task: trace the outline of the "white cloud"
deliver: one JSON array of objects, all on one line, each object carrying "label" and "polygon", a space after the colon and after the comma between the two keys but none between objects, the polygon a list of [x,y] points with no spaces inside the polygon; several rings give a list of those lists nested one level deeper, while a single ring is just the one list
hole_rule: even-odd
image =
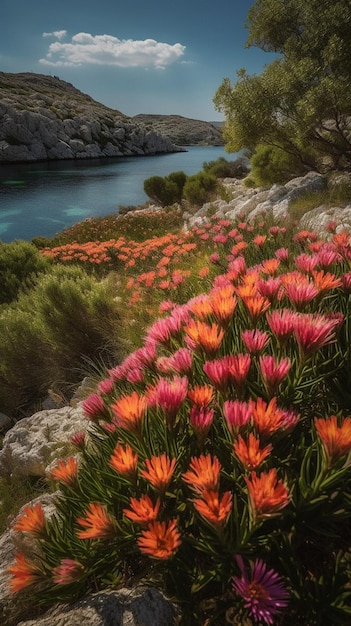
[{"label": "white cloud", "polygon": [[65,30],[56,30],[58,31],[49,32],[45,32],[41,35],[45,38],[49,37],[53,37],[58,39],[60,40],[64,38],[67,34],[67,31]]},{"label": "white cloud", "polygon": [[[181,59],[185,52],[185,46],[179,43],[173,45],[149,39],[141,40],[122,40],[110,35],[93,35],[81,32],[74,35],[69,43],[53,42],[49,47],[46,57],[39,60],[41,64],[52,66],[79,66],[88,64],[123,67],[142,67],[147,68],[151,67],[162,68]],[[56,36],[60,33],[66,33],[66,31],[56,31]]]}]

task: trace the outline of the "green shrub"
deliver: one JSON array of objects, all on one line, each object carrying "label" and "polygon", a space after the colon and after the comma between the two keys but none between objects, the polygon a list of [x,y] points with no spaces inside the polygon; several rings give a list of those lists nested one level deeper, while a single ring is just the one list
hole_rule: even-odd
[{"label": "green shrub", "polygon": [[248,171],[249,171],[247,159],[241,157],[233,161],[229,161],[223,157],[219,157],[217,160],[203,163],[203,168],[204,172],[209,173],[214,175],[218,178],[241,178],[247,175]]},{"label": "green shrub", "polygon": [[278,147],[274,147],[266,145],[259,145],[251,158],[252,176],[256,183],[260,185],[269,186],[275,183],[283,183],[300,174],[306,173],[306,169],[302,167],[300,163],[294,157]]},{"label": "green shrub", "polygon": [[164,206],[170,205],[181,201],[183,189],[187,177],[184,172],[180,171],[179,172],[175,172],[166,177],[154,176],[149,178],[144,181],[144,191],[150,198],[152,200]]},{"label": "green shrub", "polygon": [[0,243],[0,282],[1,286],[0,295],[0,303],[9,303],[17,298],[20,289],[29,286],[32,279],[40,273],[48,269],[51,263],[51,260],[42,256],[33,244],[19,240],[12,243]]},{"label": "green shrub", "polygon": [[102,360],[107,364],[118,361],[121,355],[123,341],[120,334],[121,318],[115,299],[115,291],[107,281],[98,283],[93,277],[86,274],[83,269],[75,267],[56,266],[48,273],[40,277],[35,287],[28,293],[20,296],[17,303],[4,308],[0,320],[0,334],[2,347],[0,358],[0,395],[1,411],[13,411],[31,406],[47,396],[48,389],[52,388],[68,393],[73,385],[80,382],[86,369],[86,362]]},{"label": "green shrub", "polygon": [[192,205],[199,206],[211,200],[213,197],[217,188],[217,178],[212,174],[201,172],[197,174],[189,177],[188,178],[184,186],[183,193],[185,199]]}]

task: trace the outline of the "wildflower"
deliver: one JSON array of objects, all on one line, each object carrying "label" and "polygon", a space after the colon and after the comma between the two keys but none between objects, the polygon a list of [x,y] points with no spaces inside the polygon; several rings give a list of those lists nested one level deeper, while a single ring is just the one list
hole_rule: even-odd
[{"label": "wildflower", "polygon": [[260,440],[255,437],[253,433],[250,433],[246,442],[239,434],[237,441],[233,443],[234,452],[246,470],[253,470],[260,466],[261,464],[270,453],[272,448],[271,443],[263,448],[260,448]]},{"label": "wildflower", "polygon": [[275,397],[270,400],[268,404],[258,396],[256,403],[252,402],[252,416],[254,425],[262,437],[268,436],[276,431],[284,425],[284,413],[277,405],[277,398]]},{"label": "wildflower", "polygon": [[259,294],[272,302],[280,299],[281,295],[282,287],[281,278],[276,278],[270,277],[265,280],[259,280],[257,286]]},{"label": "wildflower", "polygon": [[207,294],[201,294],[196,297],[191,299],[189,303],[189,309],[198,319],[202,320],[206,320],[212,313],[212,308],[210,298]]},{"label": "wildflower", "polygon": [[78,462],[74,457],[70,457],[65,460],[59,459],[57,467],[52,468],[49,474],[49,476],[51,479],[59,481],[68,485],[72,487],[76,487],[78,471]]},{"label": "wildflower", "polygon": [[287,263],[289,256],[289,250],[286,248],[280,248],[275,251],[275,257],[282,263]]},{"label": "wildflower", "polygon": [[82,406],[84,414],[92,421],[94,422],[98,421],[99,418],[103,418],[106,414],[106,407],[104,401],[100,395],[96,393],[91,394],[83,401]]},{"label": "wildflower", "polygon": [[291,367],[291,363],[289,357],[283,358],[278,362],[274,356],[265,355],[259,358],[259,363],[263,380],[266,387],[271,395],[273,395],[283,380],[287,375]]},{"label": "wildflower", "polygon": [[237,304],[237,300],[234,294],[234,289],[231,285],[220,289],[212,290],[210,297],[210,303],[213,312],[219,324],[225,328],[226,328],[231,320]]},{"label": "wildflower", "polygon": [[342,285],[342,280],[329,272],[325,272],[323,269],[319,271],[312,271],[312,278],[314,286],[316,287],[319,293],[319,297],[323,295],[330,290],[334,288],[338,287]]},{"label": "wildflower", "polygon": [[80,431],[71,436],[70,441],[78,450],[83,450],[85,446],[86,436],[86,432],[82,431]]},{"label": "wildflower", "polygon": [[41,502],[37,502],[36,504],[32,505],[28,505],[23,508],[23,513],[18,516],[14,525],[13,524],[13,529],[17,531],[26,532],[38,537],[38,538],[42,537],[45,533],[45,518],[44,513]]},{"label": "wildflower", "polygon": [[204,407],[208,406],[211,402],[213,398],[214,390],[211,386],[207,385],[199,386],[201,385],[196,385],[194,388],[188,391],[188,396],[193,403],[194,404],[200,407]]},{"label": "wildflower", "polygon": [[145,460],[146,469],[141,472],[141,476],[150,482],[158,491],[163,492],[170,482],[173,475],[176,463],[176,458],[170,459],[165,453],[157,457],[158,456],[154,456],[150,459]]},{"label": "wildflower", "polygon": [[22,552],[18,552],[15,556],[15,563],[8,568],[8,571],[12,576],[9,582],[10,589],[12,593],[18,592],[36,582],[42,577],[42,573],[38,566],[28,560]]},{"label": "wildflower", "polygon": [[270,301],[266,297],[262,296],[258,293],[256,295],[243,297],[242,299],[248,314],[252,323],[255,324],[261,316],[270,306]]},{"label": "wildflower", "polygon": [[257,559],[251,565],[249,575],[245,569],[242,557],[236,556],[237,563],[241,572],[241,578],[234,576],[232,580],[233,589],[244,599],[244,607],[249,610],[249,616],[253,618],[255,622],[259,623],[263,622],[269,626],[274,624],[274,620],[279,614],[284,609],[288,606],[288,601],[289,595],[287,591],[284,587],[281,579],[275,570],[266,568],[268,567],[261,559]]},{"label": "wildflower", "polygon": [[278,480],[276,468],[272,468],[266,473],[261,473],[259,477],[254,470],[249,477],[245,477],[245,481],[248,489],[249,501],[254,521],[261,518],[267,518],[275,516],[284,508],[289,504],[290,498],[288,489],[282,480]]},{"label": "wildflower", "polygon": [[155,504],[154,504],[149,496],[145,494],[138,500],[135,498],[130,498],[130,509],[124,509],[123,512],[126,517],[135,522],[141,524],[147,524],[152,521],[156,520],[159,512],[160,506],[160,501],[158,498]]},{"label": "wildflower", "polygon": [[318,349],[334,341],[336,329],[340,324],[343,319],[341,315],[338,317],[329,317],[318,314],[316,315],[301,315],[296,319],[294,329],[294,334],[302,355],[304,359],[311,357]]},{"label": "wildflower", "polygon": [[266,346],[269,340],[268,334],[257,329],[251,330],[246,330],[242,332],[242,339],[250,355],[256,355],[260,353]]},{"label": "wildflower", "polygon": [[80,579],[84,573],[84,566],[80,563],[74,560],[67,558],[61,560],[59,565],[52,569],[53,579],[54,583],[60,585],[69,584],[76,581]]},{"label": "wildflower", "polygon": [[246,382],[250,367],[251,363],[251,356],[248,354],[240,354],[234,355],[228,355],[229,382],[233,382],[238,392],[242,389]]},{"label": "wildflower", "polygon": [[108,394],[113,390],[114,386],[114,382],[110,377],[99,382],[97,387],[99,392],[103,394]]},{"label": "wildflower", "polygon": [[228,357],[222,357],[224,358],[208,361],[206,361],[203,366],[203,370],[214,385],[218,389],[222,391],[226,390],[230,376],[229,369]]},{"label": "wildflower", "polygon": [[292,282],[285,285],[285,289],[290,302],[298,311],[302,310],[305,306],[307,304],[314,300],[319,293],[318,289],[311,283],[301,282]]},{"label": "wildflower", "polygon": [[221,465],[217,457],[216,456],[212,457],[209,455],[201,455],[198,457],[192,457],[189,468],[191,468],[182,475],[182,479],[192,487],[195,491],[200,492],[205,490],[214,491],[218,489],[219,485]]},{"label": "wildflower", "polygon": [[315,418],[314,422],[316,430],[319,436],[328,459],[332,462],[338,459],[349,452],[351,449],[351,417],[345,417],[339,427],[337,417],[334,415],[326,419],[319,419]]},{"label": "wildflower", "polygon": [[115,448],[109,462],[112,467],[118,472],[124,475],[128,478],[133,480],[136,475],[138,460],[138,455],[133,450],[129,444],[126,444],[125,448],[119,443]]},{"label": "wildflower", "polygon": [[140,551],[156,559],[167,560],[174,554],[181,543],[180,534],[177,528],[177,522],[175,519],[168,522],[162,522],[154,521],[150,523],[147,530],[142,531],[141,536],[137,541]]},{"label": "wildflower", "polygon": [[85,513],[86,517],[80,517],[77,519],[77,523],[87,529],[85,530],[78,531],[77,536],[81,539],[109,538],[114,536],[116,531],[115,524],[104,506],[98,503],[91,503]]},{"label": "wildflower", "polygon": [[242,402],[238,400],[226,400],[223,405],[223,414],[225,418],[227,426],[232,436],[237,435],[241,429],[247,425],[251,418],[252,414],[252,410],[251,403]]},{"label": "wildflower", "polygon": [[275,310],[271,312],[266,314],[266,319],[268,324],[270,328],[277,340],[281,347],[285,347],[289,339],[293,334],[295,326],[295,322],[297,318],[297,313],[288,309],[281,309],[279,310]]},{"label": "wildflower", "polygon": [[196,434],[200,439],[204,439],[207,435],[210,428],[212,424],[214,416],[214,409],[209,408],[205,406],[193,406],[190,411],[190,417],[189,415],[190,422]]},{"label": "wildflower", "polygon": [[318,263],[318,257],[316,256],[312,256],[305,253],[303,253],[297,256],[296,256],[294,261],[295,263],[296,268],[301,271],[306,273],[310,273],[313,269],[314,270]]},{"label": "wildflower", "polygon": [[135,390],[129,395],[120,397],[111,407],[114,415],[117,420],[116,422],[118,426],[137,433],[140,433],[141,425],[147,409],[147,400],[145,396],[138,394]]},{"label": "wildflower", "polygon": [[184,377],[176,377],[172,380],[168,380],[163,378],[160,378],[156,386],[153,390],[153,404],[160,407],[164,411],[168,427],[172,429],[174,425],[177,414],[182,404],[187,396],[188,388],[188,380],[186,376]]},{"label": "wildflower", "polygon": [[203,349],[206,354],[211,357],[216,354],[224,336],[224,330],[215,323],[207,324],[198,320],[192,320],[185,328],[185,332],[195,347],[195,350],[198,347]]},{"label": "wildflower", "polygon": [[220,499],[218,491],[210,490],[203,490],[201,493],[201,498],[194,500],[194,507],[203,518],[216,526],[224,524],[227,520],[232,508],[232,493],[229,491],[225,492]]}]

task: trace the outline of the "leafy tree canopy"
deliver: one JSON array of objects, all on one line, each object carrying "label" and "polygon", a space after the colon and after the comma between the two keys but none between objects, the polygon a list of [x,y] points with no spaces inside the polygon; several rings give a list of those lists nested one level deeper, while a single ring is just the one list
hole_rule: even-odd
[{"label": "leafy tree canopy", "polygon": [[239,71],[237,82],[233,85],[228,77],[224,79],[214,98],[215,106],[226,115],[225,138],[228,151],[236,151],[246,148],[253,154],[259,144],[281,149],[291,155],[294,169],[291,174],[300,173],[312,168],[322,171],[328,168],[351,168],[351,10],[351,0],[257,0],[248,12],[247,25],[249,32],[247,46],[257,46],[265,51],[277,53],[277,57],[272,63],[268,64],[260,75],[248,75],[244,69]]}]

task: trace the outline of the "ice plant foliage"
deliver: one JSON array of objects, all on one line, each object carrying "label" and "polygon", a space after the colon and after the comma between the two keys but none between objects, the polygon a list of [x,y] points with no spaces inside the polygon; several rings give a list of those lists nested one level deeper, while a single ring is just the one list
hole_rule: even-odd
[{"label": "ice plant foliage", "polygon": [[144,337],[124,360],[109,369],[92,394],[81,403],[90,427],[84,437],[73,437],[76,455],[60,460],[47,476],[56,492],[56,511],[46,519],[40,504],[27,505],[14,522],[13,530],[30,535],[29,555],[18,552],[9,573],[11,590],[54,601],[58,597],[69,600],[87,592],[133,583],[133,579],[155,584],[181,604],[184,625],[239,623],[288,626],[299,624],[349,624],[351,611],[351,460],[351,240],[348,234],[331,229],[323,241],[314,233],[266,223],[262,219],[248,225],[241,216],[238,224],[213,216],[188,231],[152,237],[152,228],[144,240],[136,243],[123,235],[95,243],[65,245],[42,252],[60,262],[79,262],[114,270],[133,326],[144,328]]}]

